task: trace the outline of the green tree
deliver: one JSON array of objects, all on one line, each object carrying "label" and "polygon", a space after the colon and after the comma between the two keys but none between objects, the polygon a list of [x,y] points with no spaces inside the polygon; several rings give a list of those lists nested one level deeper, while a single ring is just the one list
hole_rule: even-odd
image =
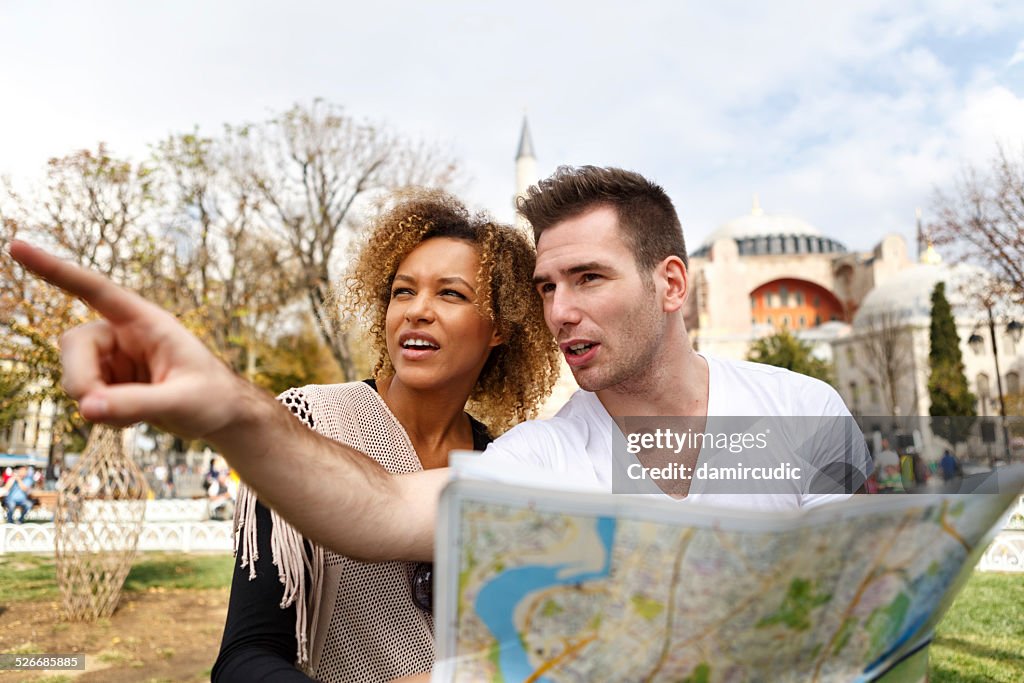
[{"label": "green tree", "polygon": [[330,384],[344,381],[341,371],[333,361],[333,356],[309,321],[302,329],[292,334],[282,335],[272,344],[261,349],[256,373],[253,378],[254,382],[276,394],[292,387],[298,387],[310,384]]},{"label": "green tree", "polygon": [[775,334],[756,340],[751,346],[747,355],[748,360],[784,368],[819,379],[832,384],[831,364],[814,356],[811,346],[798,339],[787,330],[783,330]]},{"label": "green tree", "polygon": [[969,390],[963,363],[959,337],[950,306],[945,294],[945,283],[939,282],[933,291],[931,298],[930,350],[929,357],[930,373],[928,383],[932,429],[936,434],[955,444],[965,441],[976,417],[976,398]]}]

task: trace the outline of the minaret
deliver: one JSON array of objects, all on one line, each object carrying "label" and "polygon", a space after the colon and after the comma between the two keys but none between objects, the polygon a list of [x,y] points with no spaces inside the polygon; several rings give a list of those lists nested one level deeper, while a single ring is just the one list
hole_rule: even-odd
[{"label": "minaret", "polygon": [[924,249],[925,238],[922,226],[922,213],[920,208],[915,208],[916,224],[916,243],[917,255],[919,262],[922,258]]},{"label": "minaret", "polygon": [[916,217],[917,242],[918,260],[920,264],[937,265],[942,263],[942,256],[935,250],[930,234],[924,230],[922,226],[921,213],[921,208],[915,209]]},{"label": "minaret", "polygon": [[[516,160],[516,198],[523,196],[528,188],[539,180],[533,146],[527,120],[524,114]],[[568,400],[578,387],[564,358],[561,359],[559,377],[549,397],[541,407],[538,416],[544,419],[552,417]],[[533,234],[524,218],[517,214],[516,225],[528,233],[532,241]]]},{"label": "minaret", "polygon": [[[523,196],[528,188],[539,180],[536,167],[536,161],[527,119],[524,114],[516,160],[516,198]],[[528,229],[525,220],[517,214],[516,225],[524,229]]]}]

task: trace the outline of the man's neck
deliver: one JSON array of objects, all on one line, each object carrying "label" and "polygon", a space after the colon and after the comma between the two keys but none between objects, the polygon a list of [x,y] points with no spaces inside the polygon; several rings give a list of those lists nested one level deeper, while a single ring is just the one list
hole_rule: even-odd
[{"label": "man's neck", "polygon": [[642,383],[637,382],[628,390],[618,387],[612,387],[596,392],[598,398],[612,417],[629,416],[677,416],[706,417],[708,409],[709,385],[709,370],[707,361],[692,349],[688,342],[664,355],[674,361],[649,370]]}]

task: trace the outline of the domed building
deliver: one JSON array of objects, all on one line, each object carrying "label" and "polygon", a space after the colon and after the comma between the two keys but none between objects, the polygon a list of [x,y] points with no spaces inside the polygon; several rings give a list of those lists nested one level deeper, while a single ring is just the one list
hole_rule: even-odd
[{"label": "domed building", "polygon": [[[988,312],[982,303],[991,275],[980,267],[967,264],[946,265],[929,246],[920,263],[909,266],[868,293],[854,317],[849,334],[833,341],[837,388],[855,415],[879,416],[872,428],[886,433],[898,425],[900,431],[915,435],[916,446],[930,459],[941,453],[944,445],[934,442],[929,421],[918,416],[929,416],[930,401],[928,392],[931,310],[931,297],[936,285],[942,281],[956,324],[968,387],[977,398],[977,415],[982,418],[999,416],[999,385],[1004,396],[1020,394],[1020,376],[1024,366],[1024,346],[1006,321],[1021,319],[1021,310],[995,311],[993,329],[989,331]],[[979,428],[967,443],[971,455],[1001,457],[1006,450],[1001,429],[994,429],[986,443]],[[998,357],[998,379],[992,336],[993,330]]]},{"label": "domed building", "polygon": [[[913,419],[929,415],[928,381],[932,290],[943,281],[956,319],[968,385],[978,398],[977,415],[993,417],[999,414],[999,385],[1004,397],[1020,394],[1024,347],[1005,329],[1008,319],[1022,320],[1021,311],[997,312],[996,338],[1000,367],[997,374],[982,294],[970,291],[991,281],[989,274],[975,265],[945,265],[931,246],[921,251],[919,262],[910,259],[905,238],[891,233],[868,252],[855,252],[798,217],[764,213],[756,198],[750,213],[723,224],[692,252],[690,265],[691,291],[686,310],[686,325],[698,349],[729,358],[744,358],[753,340],[786,329],[811,344],[816,355],[834,364],[837,388],[855,416],[883,416],[866,426],[870,431],[915,433],[916,445],[930,458],[942,453],[942,447],[933,441],[928,420]],[[969,445],[973,452],[1005,452],[1001,432],[983,446],[979,429]]]},{"label": "domed building", "polygon": [[686,306],[687,325],[699,349],[730,358],[744,358],[753,340],[784,328],[817,343],[827,357],[827,341],[845,333],[866,294],[879,284],[910,265],[905,241],[898,235],[887,236],[869,253],[850,252],[844,245],[798,217],[764,213],[756,197],[751,212],[723,224],[690,254],[691,293]]}]

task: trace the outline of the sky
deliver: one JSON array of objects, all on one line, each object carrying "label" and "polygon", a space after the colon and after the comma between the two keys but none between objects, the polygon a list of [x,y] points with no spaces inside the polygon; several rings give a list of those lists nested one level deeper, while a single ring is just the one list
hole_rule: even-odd
[{"label": "sky", "polygon": [[150,143],[194,127],[214,136],[223,124],[256,121],[318,97],[345,107],[348,114],[439,145],[459,160],[464,173],[457,192],[470,204],[509,222],[513,217],[514,158],[524,111],[529,117],[539,173],[546,176],[561,164],[614,165],[636,170],[665,187],[678,208],[691,250],[718,226],[749,211],[754,193],[767,213],[794,214],[855,250],[871,249],[887,232],[913,237],[915,208],[928,220],[936,188],[949,187],[966,164],[984,165],[998,143],[1024,145],[1024,3],[971,0],[820,2],[557,2],[246,2],[28,2],[0,0],[0,172],[21,188],[39,180],[47,159],[105,142],[116,155],[142,160]]}]

